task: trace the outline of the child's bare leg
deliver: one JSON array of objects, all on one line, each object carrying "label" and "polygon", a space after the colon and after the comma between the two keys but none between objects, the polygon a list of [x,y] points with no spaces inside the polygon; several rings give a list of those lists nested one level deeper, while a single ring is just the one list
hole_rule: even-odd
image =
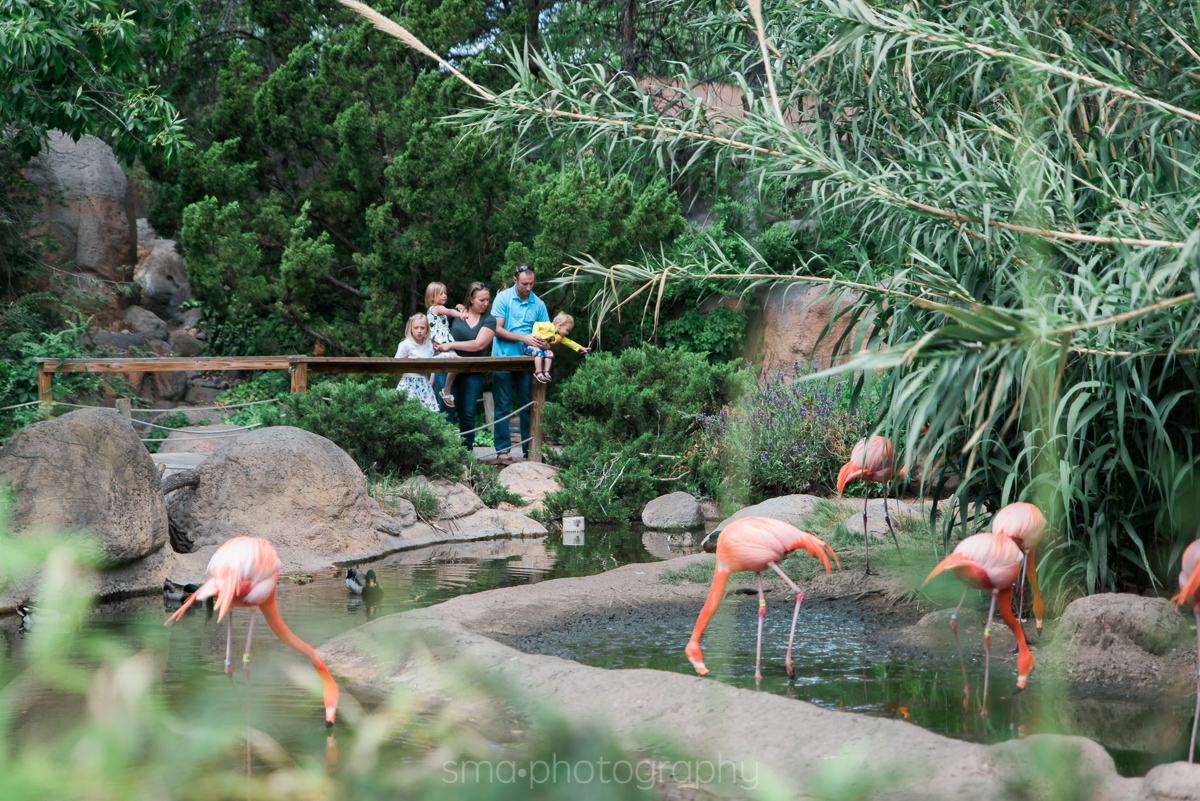
[{"label": "child's bare leg", "polygon": [[545,377],[548,381],[550,378],[550,369],[553,363],[553,357],[551,353],[547,353],[544,359],[544,371]]},{"label": "child's bare leg", "polygon": [[534,357],[534,369],[535,375],[543,372],[543,357],[535,354]]}]

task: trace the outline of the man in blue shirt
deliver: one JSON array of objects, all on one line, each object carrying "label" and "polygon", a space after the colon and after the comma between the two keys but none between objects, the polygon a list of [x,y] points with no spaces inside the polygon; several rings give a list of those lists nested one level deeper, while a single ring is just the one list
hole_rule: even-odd
[{"label": "man in blue shirt", "polygon": [[[514,274],[514,285],[499,292],[492,305],[491,313],[496,319],[496,335],[493,341],[491,355],[497,357],[524,355],[524,345],[546,349],[547,343],[532,336],[533,323],[550,321],[546,304],[532,292],[535,276],[533,268],[526,264],[520,264]],[[514,400],[518,408],[527,405],[531,398],[532,373],[525,371],[493,372],[494,410],[496,419],[507,416]],[[495,448],[501,461],[511,461],[510,450],[512,446],[508,418],[494,424]],[[522,454],[527,454],[530,426],[530,408],[519,412]]]}]

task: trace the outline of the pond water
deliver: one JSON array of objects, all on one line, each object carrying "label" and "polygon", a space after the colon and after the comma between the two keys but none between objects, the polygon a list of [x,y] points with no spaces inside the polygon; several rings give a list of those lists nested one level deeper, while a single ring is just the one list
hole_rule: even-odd
[{"label": "pond water", "polygon": [[[1041,732],[1088,735],[1110,750],[1124,775],[1140,775],[1159,762],[1184,758],[1191,717],[1191,704],[1181,699],[1157,705],[1121,700],[1080,698],[1039,682],[1036,671],[1026,693],[1014,693],[1012,664],[993,666],[987,718],[980,716],[977,695],[963,711],[960,672],[934,671],[879,646],[870,626],[824,603],[805,603],[797,630],[797,680],[789,683],[782,666],[791,612],[773,598],[764,626],[763,689],[845,712],[897,717],[954,737],[990,743]],[[694,552],[699,537],[645,534],[638,529],[589,530],[582,545],[563,544],[561,539],[498,541],[437,547],[396,554],[372,565],[385,592],[373,607],[346,592],[343,570],[305,577],[281,577],[277,597],[281,616],[298,636],[315,646],[374,617],[435,604],[458,595],[564,577],[592,575],[624,564],[653,561]],[[163,656],[165,705],[183,717],[245,718],[291,753],[320,757],[327,743],[314,697],[280,674],[312,674],[306,662],[280,643],[259,619],[254,636],[249,686],[237,670],[232,686],[223,671],[226,628],[197,609],[169,629],[160,625],[175,606],[158,597],[141,597],[99,607],[89,616],[84,628]],[[613,668],[647,667],[689,674],[692,670],[682,653],[698,608],[636,627],[577,636],[566,630],[553,651],[591,665]],[[722,605],[704,638],[705,658],[713,679],[753,690],[756,601],[735,596]],[[78,710],[63,706],[49,689],[24,697],[17,718],[18,736],[50,735],[70,725]],[[0,681],[6,684],[23,667],[26,638],[11,617],[0,624],[9,657]],[[395,759],[419,752],[426,737],[418,722],[395,735]],[[237,609],[233,636],[234,662],[245,642],[246,612]],[[982,680],[982,665],[969,665],[970,683],[976,694]],[[338,727],[343,750],[354,733]],[[969,658],[980,644],[964,642]]]},{"label": "pond water", "polygon": [[[839,604],[805,602],[798,619],[793,654],[795,681],[789,681],[784,666],[793,599],[769,597],[764,624],[761,691],[802,699],[831,710],[902,719],[948,736],[987,744],[1035,734],[1077,734],[1093,739],[1110,751],[1122,776],[1139,776],[1158,763],[1185,759],[1192,717],[1192,699],[1175,698],[1154,703],[1126,699],[1080,696],[1033,673],[1025,691],[1015,691],[1015,661],[994,651],[987,699],[988,715],[980,715],[983,674],[982,642],[963,639],[971,695],[964,709],[962,669],[937,670],[880,644],[877,623],[867,623]],[[581,625],[579,634],[567,631],[552,645],[537,645],[529,649],[611,669],[649,668],[695,675],[683,652],[699,607],[682,609],[666,608],[637,616],[635,625]],[[721,603],[701,641],[710,679],[753,691],[757,617],[757,597],[733,594]]]}]

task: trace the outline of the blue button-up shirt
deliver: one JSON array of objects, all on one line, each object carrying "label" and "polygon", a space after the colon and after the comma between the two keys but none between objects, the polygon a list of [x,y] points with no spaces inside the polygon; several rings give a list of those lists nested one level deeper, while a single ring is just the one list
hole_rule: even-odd
[{"label": "blue button-up shirt", "polygon": [[[499,292],[494,299],[491,314],[497,318],[504,318],[503,327],[508,331],[518,334],[531,334],[534,322],[550,322],[547,308],[543,301],[533,292],[523,301],[517,296],[515,284]],[[520,356],[524,354],[523,343],[505,340],[498,336],[493,339],[491,354],[494,357],[509,356]]]}]

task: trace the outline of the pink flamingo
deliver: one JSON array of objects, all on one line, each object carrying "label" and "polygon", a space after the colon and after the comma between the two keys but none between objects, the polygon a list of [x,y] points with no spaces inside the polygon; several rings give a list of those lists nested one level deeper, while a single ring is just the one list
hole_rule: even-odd
[{"label": "pink flamingo", "polygon": [[[1179,607],[1185,602],[1192,605],[1197,624],[1198,644],[1200,644],[1200,538],[1189,545],[1183,554],[1181,571],[1179,576],[1180,592],[1171,599]],[[1197,728],[1200,724],[1200,651],[1198,652],[1197,687],[1197,697],[1192,730],[1188,753],[1188,762],[1193,763],[1197,737]]]},{"label": "pink flamingo", "polygon": [[1041,634],[1043,624],[1044,606],[1036,575],[1036,550],[1046,529],[1046,519],[1037,507],[1028,503],[1018,502],[1007,505],[994,515],[992,523],[992,533],[1001,533],[1010,537],[1024,555],[1019,582],[1020,590],[1018,613],[1018,619],[1023,619],[1024,578],[1027,571],[1033,599],[1033,609],[1037,631]]},{"label": "pink flamingo", "polygon": [[781,521],[763,517],[746,517],[730,523],[717,538],[715,573],[710,589],[685,650],[686,656],[700,675],[709,673],[703,662],[699,640],[712,615],[720,604],[727,579],[732,572],[753,571],[756,575],[759,601],[755,675],[756,685],[761,682],[761,647],[765,602],[760,573],[769,568],[775,570],[795,593],[795,604],[785,663],[788,676],[793,676],[792,648],[797,617],[804,594],[776,564],[793,550],[802,549],[819,558],[828,573],[830,555],[837,564],[837,556],[822,540]]},{"label": "pink flamingo", "polygon": [[[211,577],[186,599],[181,607],[163,625],[179,620],[194,601],[217,597],[218,623],[232,607],[245,607],[251,610],[243,665],[245,674],[249,677],[249,654],[255,609],[260,610],[272,630],[286,645],[303,654],[310,660],[322,680],[327,726],[334,726],[339,691],[323,661],[313,648],[294,635],[286,626],[279,615],[275,601],[275,593],[280,567],[278,555],[268,540],[250,537],[235,537],[221,545],[210,560],[207,568]],[[228,626],[225,672],[231,676],[232,618],[231,613]]]},{"label": "pink flamingo", "polygon": [[[1018,574],[1023,556],[1020,550],[1009,536],[993,532],[976,534],[961,541],[950,554],[935,567],[923,582],[922,587],[942,571],[949,569],[969,588],[991,591],[992,598],[985,630],[985,667],[982,714],[987,715],[986,702],[990,664],[991,624],[999,602],[1001,616],[1015,636],[1019,652],[1017,687],[1023,690],[1033,666],[1032,656],[1027,646],[1023,630],[1013,615],[1011,608],[1011,591]],[[964,681],[964,706],[969,695],[965,666],[957,632],[957,616],[968,592],[964,589],[963,597],[949,620],[960,658]]]},{"label": "pink flamingo", "polygon": [[[901,468],[897,473],[894,468],[893,448],[889,439],[882,436],[874,436],[869,439],[863,438],[854,447],[849,461],[840,468],[837,481],[838,493],[840,499],[847,483],[855,479],[861,479],[866,483],[880,483],[884,489],[884,510],[886,522],[902,562],[903,558],[887,507],[887,484],[893,477],[903,479],[905,470]],[[864,493],[863,523],[864,527],[864,545],[866,557],[866,572],[870,574],[869,561],[869,538],[867,530],[867,503],[869,492],[869,485]]]}]

